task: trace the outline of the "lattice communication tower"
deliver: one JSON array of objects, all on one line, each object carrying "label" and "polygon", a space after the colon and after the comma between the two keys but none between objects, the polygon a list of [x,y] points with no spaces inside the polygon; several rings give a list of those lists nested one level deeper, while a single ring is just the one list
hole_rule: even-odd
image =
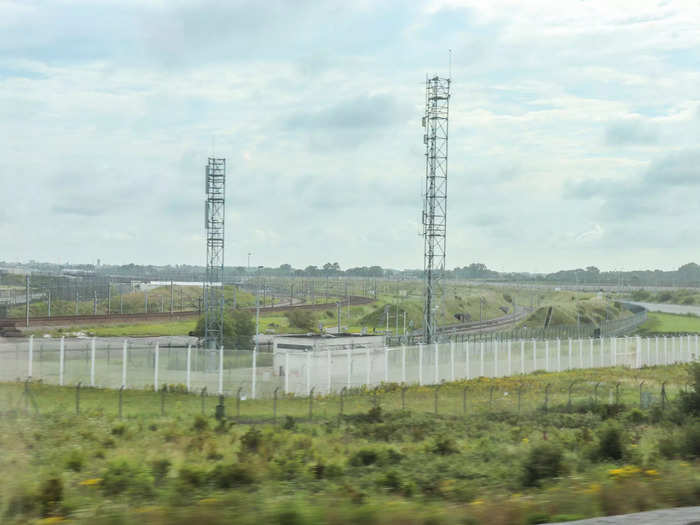
[{"label": "lattice communication tower", "polygon": [[423,226],[424,248],[424,339],[428,344],[437,340],[438,331],[436,310],[441,292],[440,281],[445,270],[448,154],[448,126],[450,91],[451,79],[436,76],[426,79],[426,91],[425,114],[421,122],[425,129],[424,142],[426,146],[426,173],[422,220]]},{"label": "lattice communication tower", "polygon": [[224,158],[208,158],[205,174],[206,185],[205,218],[205,230],[207,239],[206,256],[206,272],[203,303],[205,323],[204,343],[206,348],[216,348],[223,345],[224,305],[223,283],[224,273],[224,236],[225,214],[225,188],[226,162]]}]

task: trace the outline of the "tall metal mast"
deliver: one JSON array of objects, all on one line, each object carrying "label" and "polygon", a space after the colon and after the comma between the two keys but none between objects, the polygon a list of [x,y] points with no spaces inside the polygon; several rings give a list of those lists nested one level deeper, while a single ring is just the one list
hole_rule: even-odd
[{"label": "tall metal mast", "polygon": [[205,348],[216,348],[223,345],[224,305],[223,283],[224,261],[224,230],[225,208],[225,175],[226,167],[224,158],[208,158],[205,175],[206,184],[205,219],[205,228],[207,240],[206,257],[206,271],[204,291],[204,311],[205,325],[204,342]]},{"label": "tall metal mast", "polygon": [[424,339],[427,343],[436,341],[438,333],[437,314],[436,310],[441,292],[440,282],[445,268],[446,244],[446,221],[448,154],[448,125],[450,90],[451,79],[436,76],[426,79],[426,91],[425,114],[421,122],[425,129],[424,142],[426,146],[426,176],[422,220],[423,224],[424,246]]}]

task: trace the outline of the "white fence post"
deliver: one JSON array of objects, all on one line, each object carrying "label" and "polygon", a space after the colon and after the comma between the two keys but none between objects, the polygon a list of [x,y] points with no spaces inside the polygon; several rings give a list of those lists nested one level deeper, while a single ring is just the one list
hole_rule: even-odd
[{"label": "white fence post", "polygon": [[663,337],[663,342],[664,360],[664,364],[667,365],[669,364],[668,346],[667,343],[667,337],[665,334]]},{"label": "white fence post", "polygon": [[557,338],[557,372],[561,372],[562,368],[561,367],[561,340]]},{"label": "white fence post", "polygon": [[253,351],[252,366],[252,389],[251,395],[252,399],[256,399],[257,389],[257,351],[254,347]]},{"label": "white fence post", "polygon": [[192,345],[188,344],[186,352],[186,388],[187,392],[191,392],[191,346]]},{"label": "white fence post", "polygon": [[437,342],[435,342],[434,345],[434,384],[438,384],[439,382],[439,347]]},{"label": "white fence post", "polygon": [[549,340],[545,340],[545,371],[549,371]]},{"label": "white fence post", "polygon": [[95,361],[96,345],[96,341],[93,336],[91,343],[91,355],[90,378],[90,386],[93,387],[95,386]]},{"label": "white fence post", "polygon": [[332,378],[331,371],[332,361],[332,357],[330,348],[331,347],[327,348],[327,385],[328,387],[327,394],[331,394],[332,384]]},{"label": "white fence post", "polygon": [[652,363],[651,350],[651,339],[648,337],[646,337],[647,355],[647,359],[646,364],[650,367]]},{"label": "white fence post", "polygon": [[128,344],[127,340],[123,340],[122,359],[122,386],[126,389],[127,381],[127,374],[128,352]]},{"label": "white fence post", "polygon": [[223,362],[224,346],[222,345],[219,350],[219,359],[218,382],[218,391],[219,395],[223,395]]},{"label": "white fence post", "polygon": [[512,376],[512,341],[509,339],[507,343],[507,348],[508,372],[508,376]]},{"label": "white fence post", "polygon": [[28,378],[31,379],[33,374],[33,346],[34,336],[30,335],[28,343]]},{"label": "white fence post", "polygon": [[482,339],[480,346],[480,377],[484,377],[485,376],[484,369],[484,347],[485,343]]},{"label": "white fence post", "polygon": [[590,337],[590,346],[589,350],[590,356],[590,368],[594,368],[594,339]]},{"label": "white fence post", "polygon": [[452,339],[450,342],[450,348],[451,370],[451,381],[454,382],[455,380],[455,363],[454,346],[454,342]]},{"label": "white fence post", "polygon": [[60,340],[59,357],[59,385],[63,387],[64,381],[64,365],[65,343],[65,339],[63,335]]},{"label": "white fence post", "polygon": [[285,357],[284,376],[285,374],[284,381],[284,386],[285,394],[289,394],[289,350],[285,350]]},{"label": "white fence post", "polygon": [[389,374],[388,373],[388,355],[389,349],[386,345],[384,348],[384,383],[388,383],[389,379],[388,378]]},{"label": "white fence post", "polygon": [[406,383],[406,349],[405,345],[401,345],[402,359],[402,383]]},{"label": "white fence post", "polygon": [[579,338],[579,368],[582,369],[583,369],[583,340]]},{"label": "white fence post", "polygon": [[307,351],[306,354],[306,395],[309,396],[311,387],[310,383],[310,379],[311,357],[311,351]]},{"label": "white fence post", "polygon": [[659,346],[659,340],[658,336],[655,336],[655,354],[656,352],[655,364],[657,365],[661,364]]},{"label": "white fence post", "polygon": [[568,340],[568,365],[567,370],[571,370],[573,368],[572,365],[572,340],[570,337]]},{"label": "white fence post", "polygon": [[347,356],[347,383],[346,385],[349,389],[351,385],[352,360],[352,349],[348,349]]},{"label": "white fence post", "polygon": [[371,383],[371,356],[370,349],[369,346],[366,350],[367,367],[366,372],[366,384],[368,389]]},{"label": "white fence post", "polygon": [[470,379],[470,359],[469,342],[467,341],[466,340],[464,344],[465,348],[465,379]]},{"label": "white fence post", "polygon": [[612,366],[616,366],[617,362],[617,338],[615,338],[611,337],[611,362]]},{"label": "white fence post", "polygon": [[641,368],[641,340],[639,336],[638,335],[635,339],[635,368]]},{"label": "white fence post", "polygon": [[419,342],[418,346],[419,352],[418,369],[418,373],[419,385],[423,385],[423,351],[423,344]]},{"label": "white fence post", "polygon": [[537,343],[536,339],[533,338],[533,366],[532,371],[538,370],[537,369]]},{"label": "white fence post", "polygon": [[498,366],[498,352],[500,344],[501,343],[497,340],[496,340],[493,347],[493,351],[494,371],[494,377],[498,377],[499,373]]},{"label": "white fence post", "polygon": [[155,349],[154,352],[155,352],[154,357],[154,391],[158,391],[158,385],[159,363],[159,343],[156,343]]},{"label": "white fence post", "polygon": [[524,340],[520,340],[520,354],[521,370],[521,374],[525,374],[525,357],[524,348],[525,344]]}]

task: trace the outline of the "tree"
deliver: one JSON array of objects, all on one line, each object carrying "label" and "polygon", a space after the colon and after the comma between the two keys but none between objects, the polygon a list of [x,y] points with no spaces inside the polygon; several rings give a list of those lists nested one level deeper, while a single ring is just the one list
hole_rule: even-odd
[{"label": "tree", "polygon": [[[234,311],[225,313],[223,330],[224,332],[224,346],[228,347],[243,348],[250,348],[253,344],[253,336],[255,333],[255,323],[252,315],[248,310],[236,309]],[[197,337],[204,337],[205,325],[204,317],[200,317],[195,328],[190,334]]]}]

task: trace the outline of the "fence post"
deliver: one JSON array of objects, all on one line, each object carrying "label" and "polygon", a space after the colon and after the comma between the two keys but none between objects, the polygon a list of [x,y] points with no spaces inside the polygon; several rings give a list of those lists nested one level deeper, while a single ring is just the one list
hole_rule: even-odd
[{"label": "fence post", "polygon": [[284,380],[284,390],[285,394],[289,394],[289,351],[285,349],[285,353]]},{"label": "fence post", "polygon": [[252,387],[251,398],[256,400],[256,391],[257,369],[257,351],[254,347],[252,357]]},{"label": "fence post", "polygon": [[276,424],[277,414],[277,397],[280,387],[276,387],[273,392],[273,424]]},{"label": "fence post", "polygon": [[161,416],[165,416],[165,395],[167,391],[167,385],[164,384],[160,391],[161,411]]},{"label": "fence post", "polygon": [[59,385],[63,387],[64,381],[64,365],[65,343],[65,338],[66,337],[62,336],[60,341],[59,354]]},{"label": "fence post", "polygon": [[463,407],[463,415],[465,415],[466,417],[467,405],[467,391],[468,387],[466,385],[463,389],[463,397],[462,401]]},{"label": "fence post", "polygon": [[659,347],[659,340],[658,336],[655,336],[655,355],[656,353],[655,364],[657,365],[661,364],[660,354]]},{"label": "fence post", "polygon": [[594,388],[594,405],[597,405],[598,399],[598,389],[600,385],[600,382],[597,382]]},{"label": "fence post", "polygon": [[583,369],[583,341],[580,337],[579,339],[579,368],[582,369]]},{"label": "fence post", "polygon": [[126,339],[123,341],[122,356],[122,386],[126,387],[127,383],[127,375],[128,353],[128,343]]},{"label": "fence post", "polygon": [[188,344],[186,352],[186,389],[189,393],[191,389],[191,346],[192,345]]},{"label": "fence post", "polygon": [[368,389],[371,383],[371,352],[369,346],[366,350],[367,367],[366,372],[366,384]]},{"label": "fence post", "polygon": [[500,344],[500,341],[496,340],[493,347],[494,372],[494,377],[498,377],[499,373],[498,366],[498,352]]},{"label": "fence post", "polygon": [[388,376],[389,378],[388,369],[388,356],[389,350],[387,346],[384,346],[384,382],[388,384]]},{"label": "fence post", "polygon": [[635,368],[641,368],[642,364],[641,353],[641,339],[638,335],[635,339],[635,349],[636,353],[635,360]]},{"label": "fence post", "polygon": [[645,382],[644,380],[640,382],[639,387],[639,394],[640,410],[642,407],[642,397],[643,392],[642,389]]},{"label": "fence post", "polygon": [[28,375],[27,373],[28,378],[31,378],[33,374],[33,346],[34,336],[30,335],[28,343]]},{"label": "fence post", "polygon": [[93,337],[91,341],[91,352],[90,375],[90,386],[93,387],[95,386],[95,365],[96,343],[96,339]]},{"label": "fence post", "polygon": [[454,382],[455,380],[455,364],[454,345],[454,341],[450,339],[450,350],[451,372],[451,381]]},{"label": "fence post", "polygon": [[522,414],[521,413],[521,400],[522,388],[523,388],[521,383],[518,388],[518,415]]},{"label": "fence post", "polygon": [[423,376],[422,372],[423,358],[423,343],[418,343],[419,354],[418,367],[419,385],[423,386]]},{"label": "fence post", "polygon": [[159,343],[157,342],[155,346],[154,353],[154,391],[158,392],[158,384],[159,374],[158,376],[159,368]]},{"label": "fence post", "polygon": [[223,394],[223,358],[224,346],[222,345],[219,350],[219,359],[218,382],[218,393],[219,395]]},{"label": "fence post", "polygon": [[402,383],[406,383],[406,346],[402,344],[401,346],[402,358],[402,374],[401,379]]},{"label": "fence post", "polygon": [[590,338],[589,344],[590,362],[590,369],[594,368],[594,342],[593,338]]},{"label": "fence post", "polygon": [[549,340],[545,340],[545,371],[549,371]]},{"label": "fence post", "polygon": [[489,398],[489,411],[493,410],[492,409],[493,401],[493,394],[495,387],[496,386],[492,386],[490,387]]},{"label": "fence post", "polygon": [[568,392],[568,397],[567,406],[568,410],[571,410],[572,404],[571,398],[572,394],[572,389],[577,380],[575,380],[569,385]]},{"label": "fence post", "polygon": [[315,387],[310,388],[309,397],[309,421],[312,421],[313,407],[313,395]]},{"label": "fence post", "polygon": [[508,371],[507,375],[510,376],[512,375],[512,343],[511,339],[508,339],[507,344],[507,354],[508,367],[507,369]]},{"label": "fence post", "polygon": [[119,419],[122,419],[123,396],[123,392],[125,387],[126,386],[122,385],[119,390],[119,398],[118,411],[118,415]]},{"label": "fence post", "polygon": [[340,391],[340,410],[339,412],[341,416],[343,415],[344,407],[344,398],[347,387],[343,387]]},{"label": "fence post", "polygon": [[484,377],[485,376],[484,369],[484,346],[485,344],[483,340],[482,340],[480,344],[480,377]]},{"label": "fence post", "polygon": [[665,407],[666,394],[665,387],[666,382],[665,381],[662,383],[661,392],[661,408],[662,412],[664,411]]},{"label": "fence post", "polygon": [[349,387],[351,386],[351,382],[352,360],[352,349],[348,349],[347,370],[347,379],[346,386]]},{"label": "fence post", "polygon": [[203,416],[205,413],[205,404],[207,388],[206,389],[206,386],[202,388],[201,393],[201,412]]},{"label": "fence post", "polygon": [[405,394],[407,390],[407,387],[405,386],[404,385],[401,389],[401,398],[402,410],[405,410]]},{"label": "fence post", "polygon": [[616,405],[619,405],[620,394],[619,391],[621,383],[619,382],[617,382],[615,386],[615,397]]},{"label": "fence post", "polygon": [[332,359],[330,347],[328,347],[327,350],[327,394],[331,394],[332,384],[332,377],[331,373]]},{"label": "fence post", "polygon": [[470,367],[470,360],[469,341],[465,341],[464,346],[465,344],[465,377],[467,380],[471,378]]},{"label": "fence post", "polygon": [[438,412],[438,397],[439,389],[440,389],[442,385],[438,384],[435,389],[434,396],[434,412],[437,416]]},{"label": "fence post", "polygon": [[666,365],[670,364],[669,358],[668,345],[668,339],[666,335],[664,335],[663,338],[664,361],[665,366]]},{"label": "fence post", "polygon": [[242,387],[237,388],[236,397],[236,416],[238,420],[240,417],[240,411],[241,393]]},{"label": "fence post", "polygon": [[558,337],[557,340],[557,372],[561,372],[561,341]]},{"label": "fence post", "polygon": [[439,382],[439,349],[438,344],[436,341],[434,344],[434,379],[433,383],[436,384]]},{"label": "fence post", "polygon": [[520,351],[521,355],[520,359],[521,363],[521,374],[525,374],[525,359],[524,348],[525,342],[521,338],[520,345]]},{"label": "fence post", "polygon": [[572,340],[570,337],[568,340],[568,365],[567,370],[571,370],[573,368],[572,365]]},{"label": "fence post", "polygon": [[80,394],[81,382],[79,381],[76,386],[76,415],[80,415]]},{"label": "fence post", "polygon": [[548,412],[548,408],[549,390],[551,386],[552,385],[548,383],[545,387],[545,397],[544,412],[546,413]]},{"label": "fence post", "polygon": [[537,341],[534,337],[532,341],[533,343],[533,364],[532,371],[533,371],[537,370]]},{"label": "fence post", "polygon": [[616,366],[617,362],[617,339],[612,337],[611,338],[611,362],[612,366]]}]

